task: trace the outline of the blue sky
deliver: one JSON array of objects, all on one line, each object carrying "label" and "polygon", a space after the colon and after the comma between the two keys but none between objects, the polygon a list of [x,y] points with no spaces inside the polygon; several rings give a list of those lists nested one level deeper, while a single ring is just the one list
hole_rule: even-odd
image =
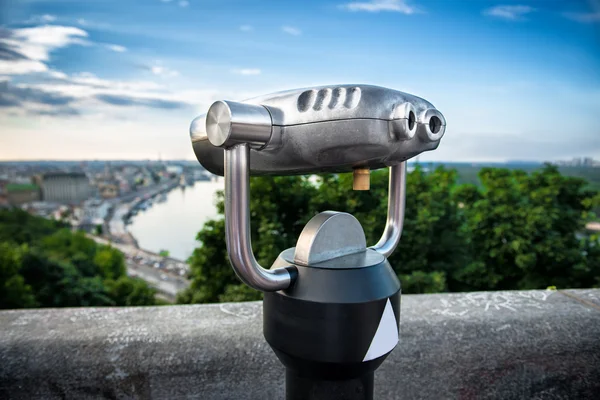
[{"label": "blue sky", "polygon": [[600,2],[596,0],[467,0],[463,1],[415,0],[234,1],[230,0],[105,0],[83,1],[7,0],[0,4],[0,159],[122,159],[193,158],[188,133],[189,122],[218,99],[238,100],[283,89],[335,83],[368,83],[394,88],[426,98],[444,113],[449,126],[438,150],[422,155],[421,160],[454,161],[556,160],[582,156],[600,157]]}]

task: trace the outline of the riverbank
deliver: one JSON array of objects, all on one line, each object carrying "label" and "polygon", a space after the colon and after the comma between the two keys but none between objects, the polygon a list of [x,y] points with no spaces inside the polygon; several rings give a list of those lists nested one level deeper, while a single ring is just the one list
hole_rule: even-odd
[{"label": "riverbank", "polygon": [[127,244],[135,247],[139,247],[137,241],[133,235],[127,230],[126,226],[129,219],[136,213],[139,208],[143,207],[147,208],[149,202],[157,196],[162,195],[179,186],[178,180],[173,180],[148,189],[140,193],[134,193],[135,197],[130,194],[125,198],[116,199],[112,212],[108,215],[106,226],[108,235],[113,242]]},{"label": "riverbank", "polygon": [[104,225],[104,235],[100,236],[91,234],[88,236],[98,243],[115,247],[124,254],[128,276],[137,277],[145,281],[157,290],[160,297],[167,301],[172,302],[176,300],[177,293],[189,287],[190,283],[187,279],[190,267],[182,260],[158,254],[149,250],[141,249],[135,237],[127,228],[128,220],[141,209],[148,209],[157,198],[161,199],[165,198],[167,193],[181,186],[178,180],[170,181],[135,193],[131,193],[124,197],[111,200],[111,211],[107,216]]},{"label": "riverbank", "polygon": [[187,278],[189,271],[189,267],[185,262],[144,250],[128,244],[116,243],[108,238],[89,234],[88,237],[100,244],[109,245],[124,253],[127,270],[127,274],[132,277],[137,277],[145,281],[153,287],[168,301],[174,302],[178,293],[190,286],[190,282]]},{"label": "riverbank", "polygon": [[223,189],[224,183],[222,179],[215,179],[208,181],[200,181],[191,186],[167,192],[166,201],[155,201],[152,206],[132,217],[130,223],[126,227],[136,240],[139,247],[159,254],[163,250],[168,251],[171,257],[181,260],[187,260],[196,248],[201,245],[196,239],[198,233],[208,220],[223,218],[218,213],[216,205],[216,193]]}]

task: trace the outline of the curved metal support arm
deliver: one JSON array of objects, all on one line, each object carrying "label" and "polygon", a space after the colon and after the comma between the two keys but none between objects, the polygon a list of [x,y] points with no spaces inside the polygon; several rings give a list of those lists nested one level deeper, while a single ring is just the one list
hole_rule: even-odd
[{"label": "curved metal support arm", "polygon": [[268,270],[260,266],[254,257],[251,246],[249,191],[250,149],[248,144],[243,143],[225,150],[225,225],[227,249],[231,264],[238,277],[246,284],[255,289],[262,291],[276,291],[288,288],[293,281],[289,271],[284,268]]},{"label": "curved metal support arm", "polygon": [[386,226],[381,238],[371,249],[375,250],[387,258],[393,253],[399,242],[402,234],[405,211],[406,185],[406,161],[396,165],[389,167],[389,174],[388,207]]}]

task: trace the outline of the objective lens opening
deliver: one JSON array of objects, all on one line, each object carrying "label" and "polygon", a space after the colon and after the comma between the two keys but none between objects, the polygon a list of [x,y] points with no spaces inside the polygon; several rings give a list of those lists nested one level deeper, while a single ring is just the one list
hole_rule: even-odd
[{"label": "objective lens opening", "polygon": [[439,117],[435,116],[432,116],[429,121],[429,127],[431,132],[435,134],[439,133],[441,129],[442,125],[442,123]]},{"label": "objective lens opening", "polygon": [[416,119],[416,117],[413,111],[411,111],[409,112],[408,121],[408,127],[410,131],[412,131],[415,125]]}]

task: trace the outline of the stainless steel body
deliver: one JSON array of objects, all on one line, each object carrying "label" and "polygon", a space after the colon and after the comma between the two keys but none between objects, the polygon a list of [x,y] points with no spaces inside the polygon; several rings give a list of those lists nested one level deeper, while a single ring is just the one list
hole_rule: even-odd
[{"label": "stainless steel body", "polygon": [[[227,248],[231,263],[236,273],[243,282],[258,290],[269,292],[290,288],[297,277],[297,267],[306,267],[332,260],[362,263],[378,254],[385,260],[396,248],[401,236],[405,209],[406,159],[425,151],[436,148],[445,131],[446,122],[442,114],[428,102],[418,97],[390,89],[364,85],[340,85],[336,86],[293,90],[255,98],[242,103],[219,101],[213,104],[207,113],[195,119],[190,129],[194,150],[201,164],[214,173],[225,175],[225,208]],[[253,255],[250,241],[249,178],[251,174],[291,174],[350,171],[356,168],[379,168],[386,166],[390,167],[388,210],[386,226],[380,240],[372,248],[367,248],[362,228],[356,219],[348,214],[329,211],[319,214],[308,223],[299,239],[294,258],[289,261],[280,257],[269,270],[260,266]]]},{"label": "stainless steel body", "polygon": [[[375,371],[399,342],[401,285],[387,258],[399,244],[405,211],[406,179],[406,160],[424,151],[435,149],[445,131],[446,123],[443,115],[425,100],[408,94],[375,86],[357,85],[339,85],[281,92],[242,102],[216,101],[205,114],[193,120],[190,130],[194,150],[200,163],[211,172],[225,176],[225,232],[228,255],[234,271],[245,284],[265,292],[263,304],[263,330],[266,339],[286,368],[286,396],[287,400],[312,399],[341,399],[372,400]],[[325,211],[314,216],[303,229],[295,247],[282,251],[269,270],[259,265],[252,252],[250,221],[250,174],[284,175],[309,173],[354,171],[353,189],[364,190],[369,188],[369,170],[388,166],[390,170],[387,222],[381,238],[373,247],[368,248],[363,228],[355,217],[345,212]]]},{"label": "stainless steel body", "polygon": [[[334,85],[281,92],[231,104],[234,109],[238,104],[255,106],[248,111],[248,121],[255,121],[260,117],[261,128],[258,133],[247,135],[251,139],[262,138],[262,147],[255,141],[245,141],[252,144],[250,170],[251,175],[283,175],[328,172],[348,172],[358,167],[367,167],[373,169],[396,165],[422,152],[435,149],[444,133],[446,124],[444,117],[432,104],[421,98],[395,90],[370,85]],[[213,130],[213,144],[206,129],[215,125],[207,124],[206,114],[193,121],[190,131],[194,151],[200,163],[210,172],[220,175],[224,173],[224,150],[222,146],[227,138]],[[232,133],[244,126],[232,116],[230,139],[226,146],[241,142],[246,138],[234,139]],[[265,141],[268,136],[266,115],[258,111],[256,106],[264,107],[271,119],[270,137]],[[224,108],[220,106],[212,114],[216,114]]]}]

